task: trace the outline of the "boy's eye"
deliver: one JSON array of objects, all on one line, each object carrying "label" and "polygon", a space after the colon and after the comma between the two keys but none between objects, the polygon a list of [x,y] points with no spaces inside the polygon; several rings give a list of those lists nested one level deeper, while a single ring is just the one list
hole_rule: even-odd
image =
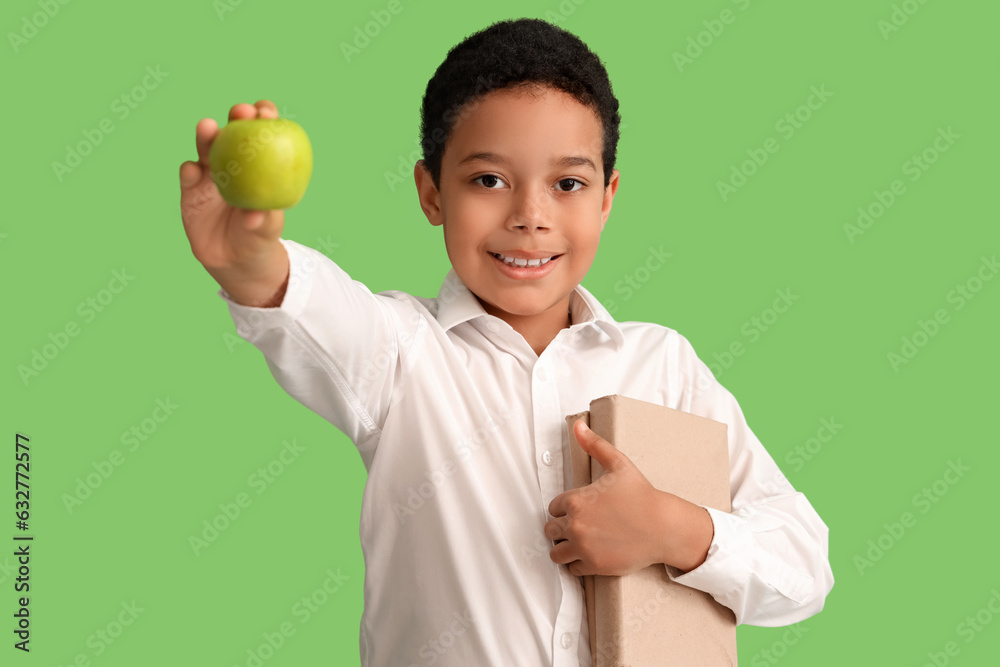
[{"label": "boy's eye", "polygon": [[498,189],[495,187],[496,183],[504,183],[498,177],[492,174],[486,174],[476,178],[473,182],[485,181],[481,184],[485,187],[489,189]]},{"label": "boy's eye", "polygon": [[[489,189],[501,189],[496,186],[505,183],[494,174],[485,174],[474,179],[473,182],[478,183]],[[573,192],[578,191],[583,188],[585,184],[578,180],[573,178],[567,178],[559,181],[558,188],[563,192]]]},{"label": "boy's eye", "polygon": [[[570,178],[562,179],[559,184],[561,191],[566,192],[573,192],[578,190],[582,188],[584,184],[576,179]],[[570,184],[571,189],[563,189],[562,186],[568,183]],[[579,188],[573,187],[572,183],[580,186]]]}]

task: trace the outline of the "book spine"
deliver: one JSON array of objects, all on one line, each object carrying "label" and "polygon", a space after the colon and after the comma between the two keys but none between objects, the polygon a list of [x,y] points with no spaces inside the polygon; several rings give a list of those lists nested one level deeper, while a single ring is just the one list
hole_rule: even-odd
[{"label": "book spine", "polygon": [[[625,614],[624,588],[622,578],[618,576],[594,575],[595,608],[599,609],[596,620],[596,626],[598,639],[594,659],[594,667],[619,667],[630,664],[625,653],[627,649],[624,632]],[[618,441],[618,425],[615,416],[618,399],[616,395],[599,398],[591,402],[590,417],[590,425],[593,431],[613,445]],[[591,475],[593,481],[597,481],[605,472],[602,467],[596,460],[591,459]]]},{"label": "book spine", "polygon": [[[573,426],[578,419],[583,419],[586,424],[590,426],[590,414],[588,410],[574,415],[567,416],[566,420],[568,431],[567,435],[571,454],[571,460],[573,483],[573,488],[579,488],[591,484],[591,461],[589,456],[576,441]],[[597,651],[596,644],[597,640],[594,575],[586,575],[581,577],[585,598],[585,612],[587,616],[587,622],[591,655],[596,655]]]},{"label": "book spine", "polygon": [[592,657],[594,667],[620,667],[631,664],[626,661],[625,651],[627,650],[624,633],[624,603],[621,577],[614,576],[594,575],[595,608],[599,609],[596,620],[597,638],[595,652]]}]

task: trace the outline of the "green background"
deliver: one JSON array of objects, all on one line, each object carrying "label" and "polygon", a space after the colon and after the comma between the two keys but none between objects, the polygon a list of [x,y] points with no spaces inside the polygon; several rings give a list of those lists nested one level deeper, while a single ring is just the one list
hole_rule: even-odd
[{"label": "green background", "polygon": [[[441,235],[421,214],[411,178],[391,189],[385,172],[411,171],[423,88],[451,46],[497,19],[543,17],[579,35],[605,62],[621,105],[620,188],[586,287],[612,308],[617,319],[659,322],[688,336],[702,360],[714,364],[735,341],[745,350],[718,377],[740,402],[750,426],[828,525],[835,584],[822,613],[801,623],[797,636],[781,628],[739,628],[741,665],[923,665],[936,652],[938,664],[995,665],[1000,623],[986,605],[1000,588],[995,517],[997,330],[1000,283],[983,262],[1000,250],[996,207],[998,4],[985,2],[851,1],[836,3],[713,1],[670,6],[605,0],[483,3],[403,1],[402,9],[349,63],[341,50],[387,1],[340,5],[298,1],[69,2],[48,18],[37,1],[16,0],[2,4],[5,151],[0,263],[9,317],[3,328],[2,430],[7,443],[3,543],[13,545],[13,449],[15,432],[30,436],[32,457],[32,652],[12,649],[13,556],[0,557],[1,663],[68,665],[82,655],[94,665],[241,665],[285,621],[296,631],[264,665],[356,665],[364,570],[357,528],[365,470],[349,439],[280,389],[256,349],[239,339],[215,283],[191,254],[180,220],[178,167],[195,156],[194,128],[203,116],[225,123],[231,105],[267,98],[308,131],[317,158],[309,192],[287,216],[285,237],[321,250],[374,292],[390,289],[435,296],[449,265]],[[242,492],[253,502],[197,556],[188,541]],[[771,137],[780,148],[725,200],[717,185]],[[906,189],[860,236],[844,230],[898,178]],[[907,363],[893,367],[889,357],[942,308],[948,318]],[[248,479],[293,441],[305,450],[259,493]],[[121,463],[85,500],[68,508],[64,498],[118,450]],[[322,586],[329,570],[348,578],[306,621],[292,609]],[[18,371],[72,322],[80,328],[35,376]],[[754,341],[748,333],[783,288],[799,299]],[[61,180],[52,166],[88,136],[102,140]],[[99,639],[133,600],[142,611],[110,644]],[[828,442],[813,441],[809,460],[790,458],[816,436],[825,417],[843,426]],[[148,436],[133,452],[121,442],[122,434],[147,419]],[[663,269],[643,273],[650,245],[672,254]],[[936,161],[912,181],[905,163],[926,150]],[[681,68],[674,57],[700,35],[703,51]],[[807,118],[790,138],[776,123],[796,111]],[[162,424],[151,420],[158,398],[178,406]],[[138,102],[125,118],[115,100],[136,88]],[[134,278],[118,293],[102,292],[122,269]],[[934,138],[949,128],[959,138],[935,156]],[[804,110],[814,86],[832,95],[816,109]],[[952,292],[959,284],[980,289],[959,308]],[[969,468],[953,485],[943,480],[950,461]],[[619,288],[628,275],[645,281],[628,299]],[[163,71],[164,79],[143,90],[147,67]],[[92,317],[79,304],[112,296]],[[907,511],[914,519],[893,537],[890,527]],[[979,612],[978,631],[958,627]],[[914,498],[928,487],[935,503]]]}]

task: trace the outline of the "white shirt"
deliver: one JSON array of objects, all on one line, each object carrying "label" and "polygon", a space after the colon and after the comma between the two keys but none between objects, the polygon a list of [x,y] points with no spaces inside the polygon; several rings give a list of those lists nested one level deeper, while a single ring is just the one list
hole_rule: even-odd
[{"label": "white shirt", "polygon": [[748,426],[737,403],[678,332],[654,323],[617,322],[582,285],[571,296],[572,327],[561,330],[540,356],[503,320],[488,314],[452,269],[435,299],[394,291],[373,294],[320,252],[282,238],[290,259],[290,280],[280,308],[239,306],[222,290],[239,335],[262,351],[276,380],[294,398],[332,423],[353,441],[368,471],[360,519],[360,536],[365,562],[364,607],[359,634],[363,667],[592,665],[582,582],[548,557],[553,544],[543,533],[549,502],[572,485],[566,415],[589,409],[591,399],[617,393],[710,418],[728,424],[733,513],[709,509],[715,532],[705,563],[674,580],[706,592],[735,612],[737,622],[770,627],[794,623],[819,612],[834,581],[828,560],[828,529],[803,495],[795,491]]}]

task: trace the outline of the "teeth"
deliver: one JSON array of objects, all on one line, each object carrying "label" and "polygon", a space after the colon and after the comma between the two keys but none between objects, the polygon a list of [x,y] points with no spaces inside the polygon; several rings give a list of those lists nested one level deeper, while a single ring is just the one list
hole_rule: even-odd
[{"label": "teeth", "polygon": [[521,267],[527,266],[530,267],[539,267],[549,262],[553,258],[535,259],[525,259],[508,257],[503,255],[494,253],[494,256],[503,261],[509,265]]}]

